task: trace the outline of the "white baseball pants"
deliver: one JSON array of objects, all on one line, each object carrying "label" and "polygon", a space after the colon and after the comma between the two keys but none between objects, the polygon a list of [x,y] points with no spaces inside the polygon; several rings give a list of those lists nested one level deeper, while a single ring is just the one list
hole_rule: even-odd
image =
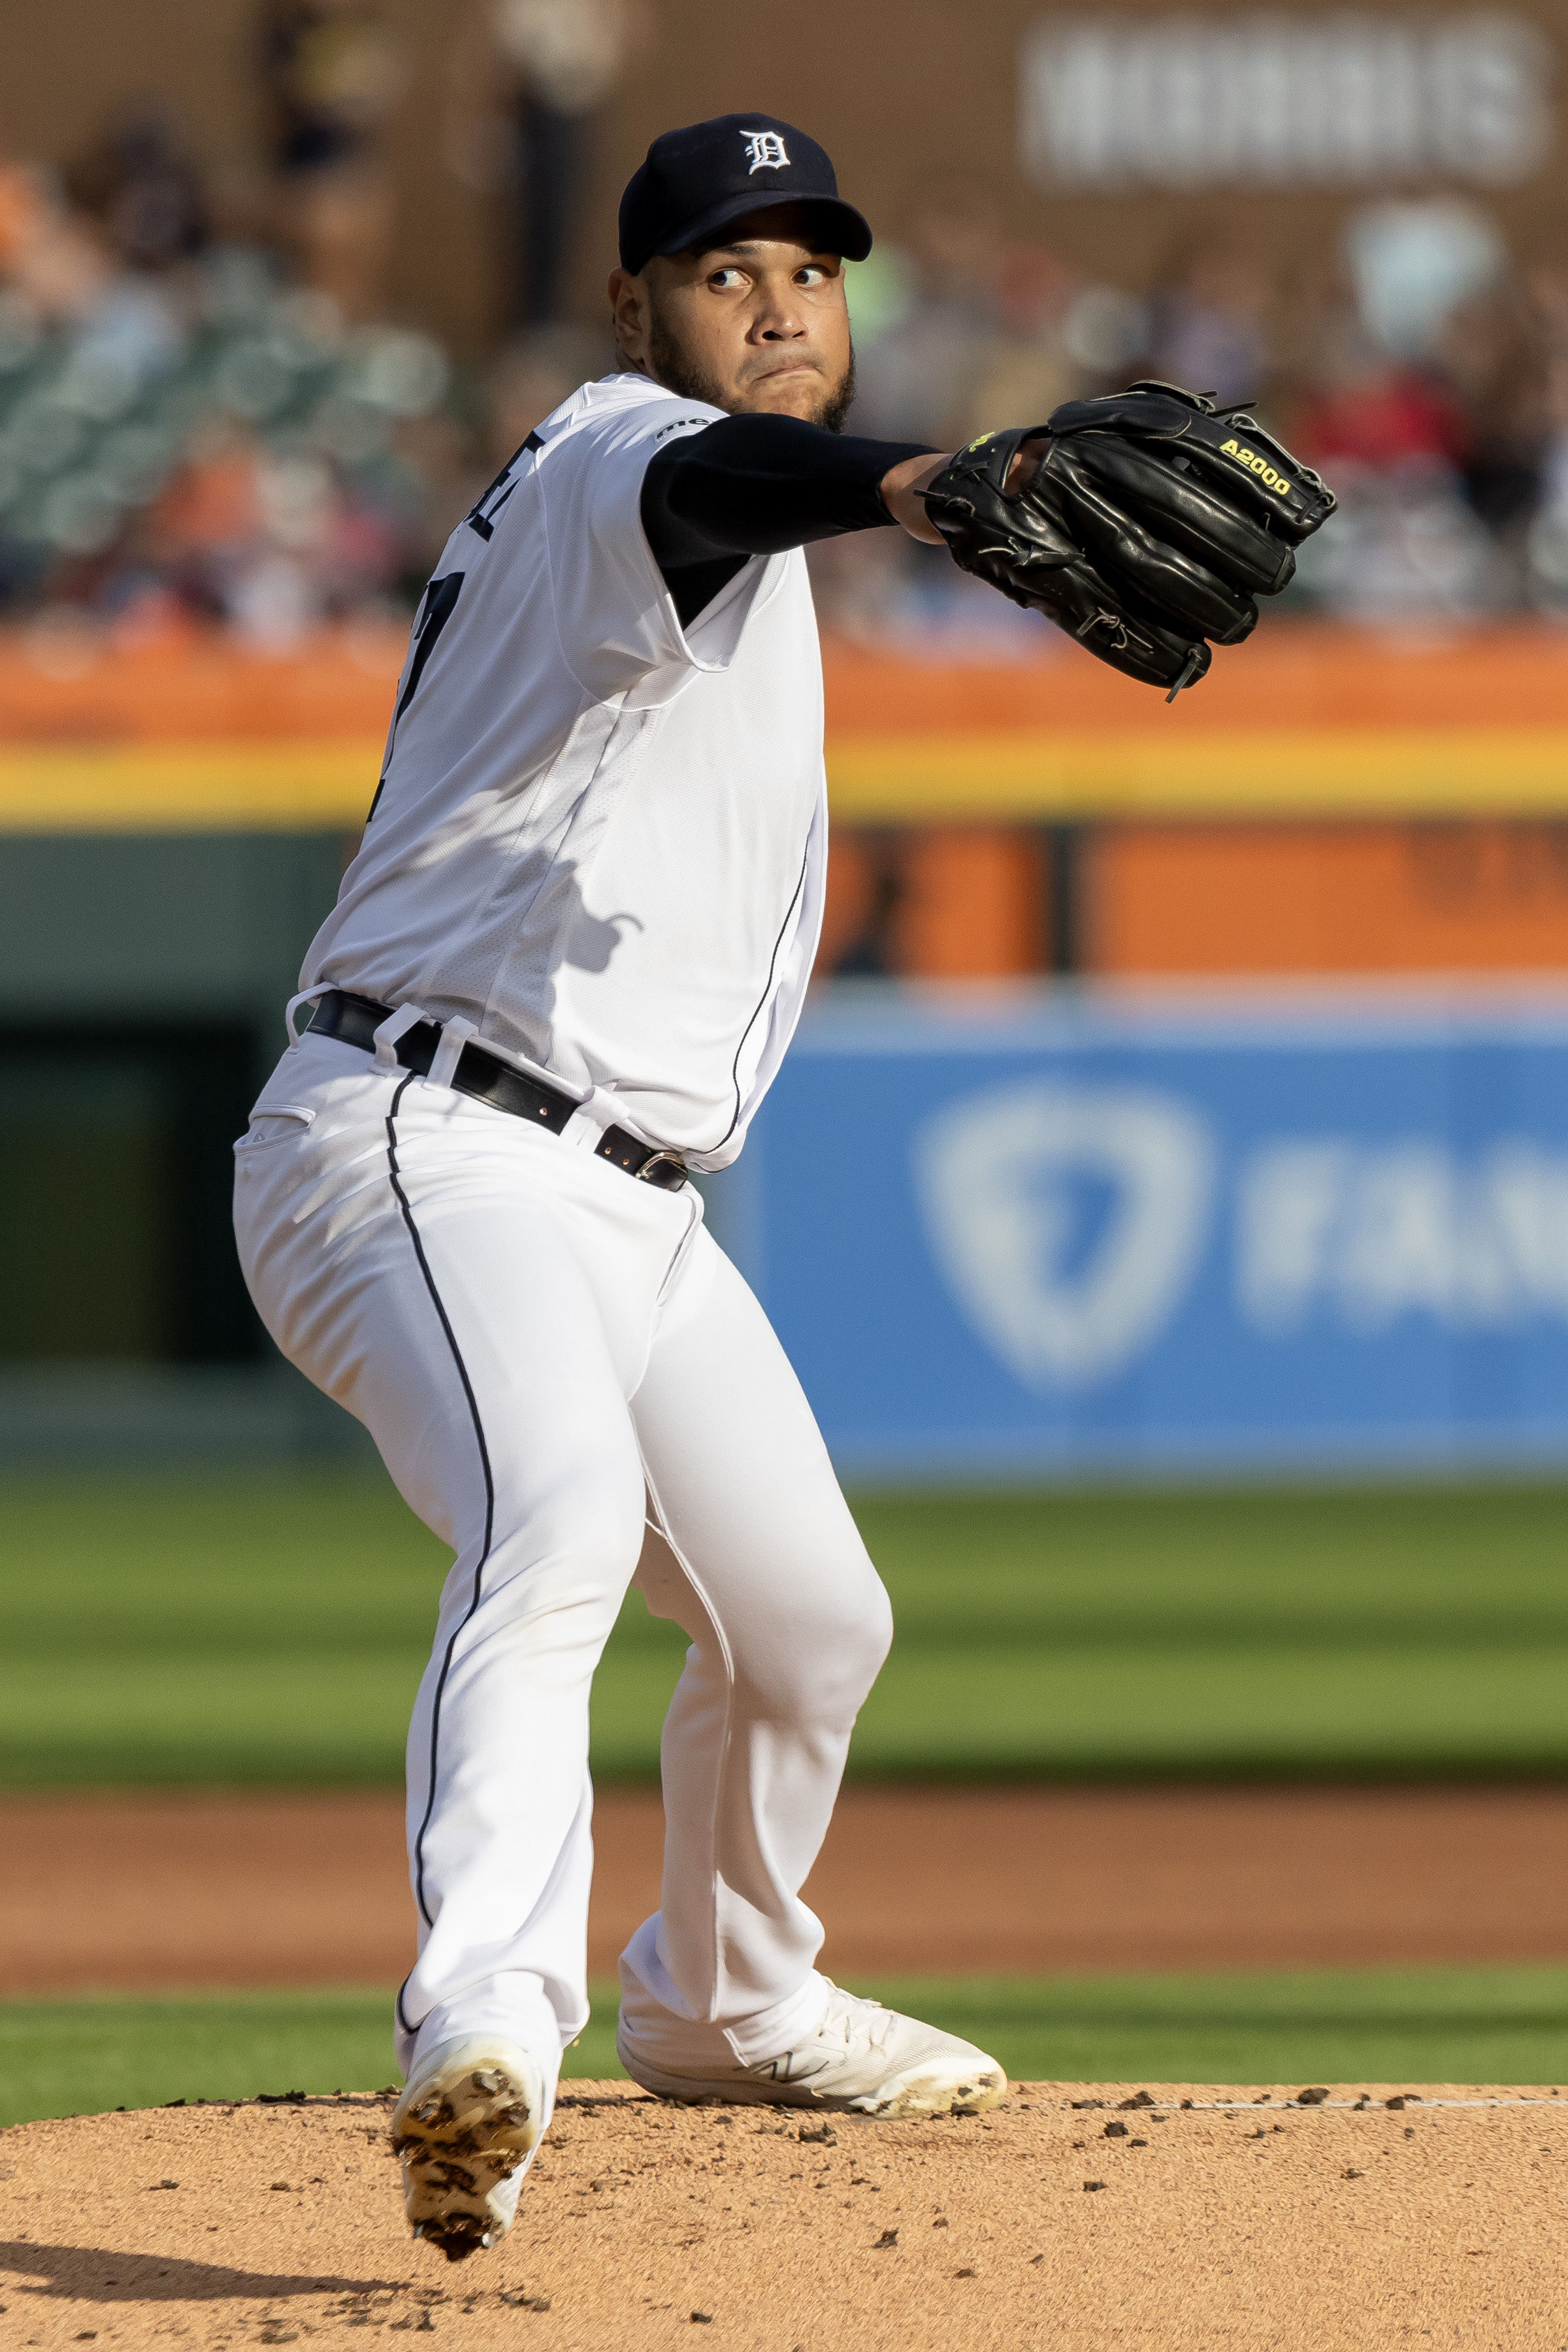
[{"label": "white baseball pants", "polygon": [[305,1035],[268,1080],[236,1152],[238,1252],[258,1310],[283,1354],[368,1427],[404,1498],[456,1554],[408,1737],[408,1835],[419,1957],[398,1998],[397,2049],[405,2072],[417,2042],[496,2029],[534,2051],[553,2082],[561,2051],[586,2022],[586,1911],[592,1863],[587,1696],[594,1671],[630,1581],[692,1642],[662,1734],[666,1832],[661,1905],[622,1957],[623,2006],[640,2049],[673,2063],[770,2059],[816,2025],[826,2000],[814,1966],[823,1930],[797,1893],[826,1831],[856,1714],[887,1653],[890,1614],[795,1374],[750,1290],[705,1231],[696,1191],[660,1192],[593,1156],[594,1134],[553,1136],[339,1042]]}]

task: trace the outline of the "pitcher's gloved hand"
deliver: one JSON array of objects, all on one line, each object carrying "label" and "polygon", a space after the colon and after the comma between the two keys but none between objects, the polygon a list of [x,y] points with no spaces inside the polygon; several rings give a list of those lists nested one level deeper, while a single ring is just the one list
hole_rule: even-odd
[{"label": "pitcher's gloved hand", "polygon": [[[1068,631],[1098,656],[1135,678],[1168,688],[1167,699],[1205,674],[1213,644],[1237,645],[1257,625],[1256,596],[1277,593],[1294,575],[1294,549],[1333,512],[1336,501],[1321,479],[1247,416],[1217,410],[1209,399],[1156,382],[1141,380],[1121,394],[1066,403],[1044,425],[985,434],[957,453],[925,490],[925,511],[961,566]],[[1043,445],[1034,472],[1011,492],[1006,486],[1026,445]]]}]

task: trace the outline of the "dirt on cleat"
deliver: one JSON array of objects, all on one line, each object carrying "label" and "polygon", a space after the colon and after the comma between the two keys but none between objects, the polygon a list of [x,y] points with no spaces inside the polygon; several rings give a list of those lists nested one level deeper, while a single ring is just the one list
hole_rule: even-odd
[{"label": "dirt on cleat", "polygon": [[416,2240],[428,2244],[444,2254],[448,2262],[461,2262],[477,2251],[489,2248],[493,2242],[492,2234],[466,2227],[456,2218],[445,2225],[430,2222],[416,2224],[413,2233]]},{"label": "dirt on cleat", "polygon": [[392,2144],[403,2164],[405,2210],[416,2235],[455,2262],[499,2242],[510,2225],[517,2190],[507,2186],[521,2171],[537,2143],[546,2107],[546,2086],[536,2062],[523,2050],[472,2040],[449,2043],[431,2053],[394,2114]]}]

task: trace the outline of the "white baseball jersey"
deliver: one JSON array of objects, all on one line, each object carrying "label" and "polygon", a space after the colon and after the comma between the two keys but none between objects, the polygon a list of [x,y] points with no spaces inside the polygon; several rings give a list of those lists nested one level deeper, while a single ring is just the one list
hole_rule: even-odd
[{"label": "white baseball jersey", "polygon": [[684,632],[639,520],[645,467],[670,436],[701,430],[722,413],[627,373],[583,387],[549,418],[450,538],[416,621],[371,821],[332,912],[308,950],[300,988],[329,982],[395,1007],[415,1003],[438,1021],[463,1015],[500,1056],[589,1100],[594,1112],[710,1170],[731,1162],[794,1031],[818,940],[826,852],[822,677],[816,628],[803,551],[752,558]]}]

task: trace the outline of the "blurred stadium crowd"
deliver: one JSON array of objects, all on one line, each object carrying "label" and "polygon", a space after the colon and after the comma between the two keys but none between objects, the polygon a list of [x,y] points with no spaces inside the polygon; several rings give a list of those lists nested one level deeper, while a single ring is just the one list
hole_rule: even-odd
[{"label": "blurred stadium crowd", "polygon": [[[133,635],[222,623],[260,646],[288,645],[323,620],[389,617],[410,604],[454,520],[536,421],[610,359],[605,330],[566,317],[564,257],[578,228],[584,126],[637,47],[630,0],[585,0],[561,23],[521,0],[486,0],[455,48],[448,164],[475,184],[515,189],[507,339],[489,362],[458,361],[417,325],[384,317],[394,189],[381,130],[405,68],[370,0],[272,0],[254,55],[270,131],[267,166],[244,189],[204,180],[175,122],[153,111],[121,117],[79,155],[0,163],[0,613]],[[1037,420],[1062,399],[1150,373],[1248,404],[1341,492],[1344,521],[1307,549],[1293,599],[1348,618],[1568,611],[1568,268],[1519,268],[1484,210],[1457,199],[1372,204],[1350,219],[1341,249],[1273,274],[1225,236],[1181,252],[1145,290],[1086,281],[1047,245],[1008,242],[984,185],[930,187],[851,278],[862,431],[951,446],[992,425]],[[824,618],[841,634],[1001,654],[1041,649],[1035,624],[891,531],[818,548],[812,557]]]},{"label": "blurred stadium crowd", "polygon": [[[1004,242],[984,191],[958,185],[933,194],[853,278],[862,429],[952,446],[1000,423],[1036,422],[1059,401],[1150,375],[1247,405],[1299,455],[1322,469],[1342,499],[1342,517],[1302,551],[1291,600],[1353,621],[1568,609],[1568,269],[1517,268],[1487,214],[1464,200],[1371,204],[1348,220],[1340,250],[1271,272],[1220,232],[1195,251],[1189,238],[1147,290],[1086,282],[1045,245]],[[1038,646],[1031,623],[947,565],[875,537],[821,551],[818,573],[834,578],[838,625],[1019,633]]]}]

